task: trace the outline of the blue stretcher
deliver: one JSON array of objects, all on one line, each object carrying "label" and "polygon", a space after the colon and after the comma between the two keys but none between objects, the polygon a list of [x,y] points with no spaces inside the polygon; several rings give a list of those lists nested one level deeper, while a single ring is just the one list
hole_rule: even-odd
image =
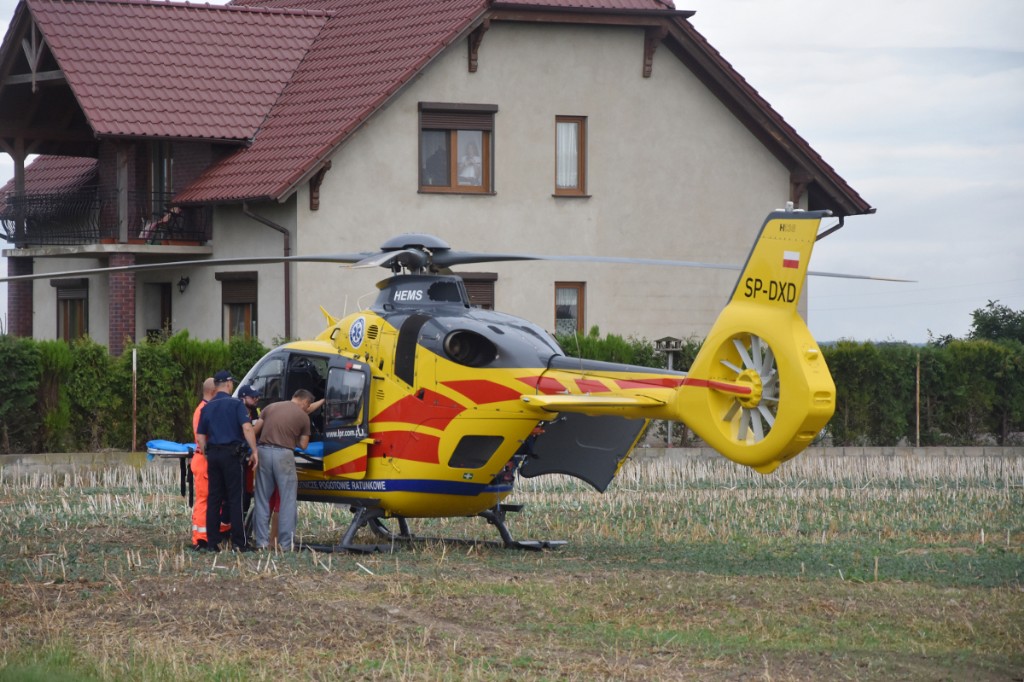
[{"label": "blue stretcher", "polygon": [[[151,461],[158,457],[168,459],[178,459],[180,464],[180,471],[181,479],[180,484],[182,497],[187,496],[190,508],[194,500],[194,487],[192,473],[186,463],[188,459],[192,457],[197,447],[196,443],[180,443],[167,440],[155,439],[146,442],[147,461]],[[295,448],[296,456],[319,465],[323,459],[323,441],[311,442],[306,449]]]},{"label": "blue stretcher", "polygon": [[[186,458],[192,456],[197,446],[193,443],[181,443],[159,439],[147,441],[147,456],[150,461],[157,457],[166,458]],[[316,441],[309,444],[307,448],[303,449],[296,448],[295,452],[306,459],[312,458],[319,460],[323,458],[323,449],[324,445],[322,441]]]},{"label": "blue stretcher", "polygon": [[155,457],[172,458],[186,458],[192,456],[196,448],[196,443],[190,443],[186,444],[165,440],[158,439],[147,441],[147,457],[151,462]]}]

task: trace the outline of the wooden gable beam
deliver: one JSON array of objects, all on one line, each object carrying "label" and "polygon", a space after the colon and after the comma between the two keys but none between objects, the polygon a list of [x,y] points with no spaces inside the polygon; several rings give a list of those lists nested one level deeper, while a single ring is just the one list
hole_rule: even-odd
[{"label": "wooden gable beam", "polygon": [[490,26],[490,19],[485,19],[480,25],[471,32],[468,38],[468,72],[475,73],[478,67],[478,51],[484,35]]},{"label": "wooden gable beam", "polygon": [[650,78],[652,71],[654,53],[657,47],[666,37],[668,32],[666,26],[660,26],[656,27],[648,28],[645,31],[643,65],[643,78]]},{"label": "wooden gable beam", "polygon": [[325,175],[332,167],[332,163],[329,159],[309,180],[309,211],[315,211],[319,210],[320,204],[320,188]]}]

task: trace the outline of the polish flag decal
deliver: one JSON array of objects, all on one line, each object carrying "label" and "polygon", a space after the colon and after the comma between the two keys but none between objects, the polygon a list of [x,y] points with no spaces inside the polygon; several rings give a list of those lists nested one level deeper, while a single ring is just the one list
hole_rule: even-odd
[{"label": "polish flag decal", "polygon": [[800,256],[799,252],[791,251],[785,251],[783,259],[783,267],[795,269],[799,268],[800,260]]}]

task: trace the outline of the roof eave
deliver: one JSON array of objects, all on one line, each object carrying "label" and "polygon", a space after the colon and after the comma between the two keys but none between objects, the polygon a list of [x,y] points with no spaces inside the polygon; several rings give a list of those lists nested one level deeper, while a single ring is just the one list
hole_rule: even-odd
[{"label": "roof eave", "polygon": [[251,138],[219,137],[211,137],[162,135],[129,134],[113,133],[98,133],[94,136],[99,140],[121,141],[156,140],[170,142],[187,142],[232,145],[238,147],[248,146],[251,142]]},{"label": "roof eave", "polygon": [[666,19],[677,18],[686,19],[695,15],[697,11],[689,10],[660,9],[599,8],[585,7],[571,7],[544,5],[542,4],[532,5],[521,3],[491,2],[490,7],[491,14],[496,18],[507,18],[509,13],[537,13],[596,16],[594,15],[650,17]]},{"label": "roof eave", "polygon": [[687,20],[677,20],[670,23],[668,37],[669,47],[763,143],[778,158],[792,171],[805,171],[835,205],[829,207],[836,215],[856,215],[872,213],[876,210],[858,194],[771,106],[707,41]]}]

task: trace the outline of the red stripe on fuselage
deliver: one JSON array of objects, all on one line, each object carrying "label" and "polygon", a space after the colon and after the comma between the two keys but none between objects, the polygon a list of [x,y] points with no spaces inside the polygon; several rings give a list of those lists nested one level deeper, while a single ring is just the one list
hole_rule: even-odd
[{"label": "red stripe on fuselage", "polygon": [[598,393],[609,392],[610,390],[604,383],[596,380],[586,379],[576,379],[575,381],[580,391],[584,393]]},{"label": "red stripe on fuselage", "polygon": [[628,380],[616,380],[616,384],[623,389],[664,388],[676,388],[684,384],[685,380],[682,378],[660,377],[655,377],[650,379]]},{"label": "red stripe on fuselage", "polygon": [[367,468],[367,461],[365,457],[362,457],[325,471],[325,475],[336,476],[365,472]]},{"label": "red stripe on fuselage", "polygon": [[562,383],[555,379],[548,377],[533,376],[535,377],[520,377],[518,380],[534,388],[541,393],[546,394],[553,394],[568,393],[567,389]]},{"label": "red stripe on fuselage", "polygon": [[519,400],[521,393],[501,384],[487,380],[462,380],[443,382],[443,385],[465,396],[478,405],[515,400]]},{"label": "red stripe on fuselage", "polygon": [[466,409],[461,405],[442,395],[430,390],[422,389],[422,398],[418,398],[414,395],[406,396],[380,412],[371,421],[372,423],[385,422],[398,422],[416,425],[423,424],[429,421],[432,428],[444,429],[449,422]]},{"label": "red stripe on fuselage", "polygon": [[386,457],[435,464],[439,463],[439,438],[431,435],[412,431],[387,431],[372,434],[376,442],[369,447],[369,457]]},{"label": "red stripe on fuselage", "polygon": [[703,388],[709,388],[731,393],[742,395],[749,395],[752,391],[749,386],[744,386],[712,380],[707,380],[692,378],[686,378],[682,385]]}]

